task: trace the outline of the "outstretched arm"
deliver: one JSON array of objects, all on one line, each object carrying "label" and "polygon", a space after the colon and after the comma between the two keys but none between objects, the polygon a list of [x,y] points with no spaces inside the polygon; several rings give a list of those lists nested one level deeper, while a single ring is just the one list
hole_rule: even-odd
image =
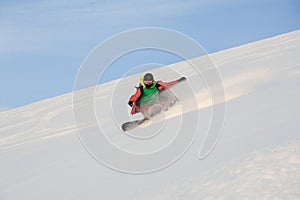
[{"label": "outstretched arm", "polygon": [[172,86],[178,83],[186,80],[186,77],[181,77],[180,79],[169,82],[165,82],[159,81],[157,82],[159,85],[158,89],[160,90],[165,89],[167,89]]}]

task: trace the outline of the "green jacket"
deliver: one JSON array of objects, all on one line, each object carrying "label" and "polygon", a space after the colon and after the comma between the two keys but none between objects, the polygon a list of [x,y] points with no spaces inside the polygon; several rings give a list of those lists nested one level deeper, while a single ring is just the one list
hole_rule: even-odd
[{"label": "green jacket", "polygon": [[146,105],[153,104],[159,102],[159,91],[156,85],[157,83],[155,82],[150,88],[144,87],[143,88],[143,93],[140,99],[140,104],[141,106]]}]

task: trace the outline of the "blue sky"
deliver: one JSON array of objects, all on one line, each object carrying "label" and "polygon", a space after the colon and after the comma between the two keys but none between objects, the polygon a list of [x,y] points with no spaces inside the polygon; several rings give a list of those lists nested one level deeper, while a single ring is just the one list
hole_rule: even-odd
[{"label": "blue sky", "polygon": [[[298,0],[218,0],[168,0],[164,1],[152,0],[131,0],[127,1],[117,0],[88,1],[80,0],[69,1],[65,0],[42,1],[32,0],[25,1],[21,0],[0,0],[0,86],[1,92],[0,107],[17,107],[72,91],[77,71],[89,52],[98,44],[113,35],[129,29],[145,27],[159,27],[173,29],[188,35],[204,47],[207,52],[211,53],[299,29],[300,25],[300,4]],[[134,56],[125,61],[124,65],[135,67],[144,63],[152,62],[150,53],[148,57],[140,55]],[[166,64],[177,62],[177,58],[170,56],[160,56],[155,62]],[[105,79],[106,82],[117,78],[122,75],[116,71]]]}]

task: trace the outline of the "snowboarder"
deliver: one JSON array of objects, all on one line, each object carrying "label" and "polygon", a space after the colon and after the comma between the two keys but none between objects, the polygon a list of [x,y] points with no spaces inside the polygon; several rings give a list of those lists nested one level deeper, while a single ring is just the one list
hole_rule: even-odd
[{"label": "snowboarder", "polygon": [[163,110],[166,111],[177,102],[177,98],[168,88],[173,85],[186,80],[186,77],[182,77],[177,80],[169,82],[155,81],[153,74],[147,73],[140,79],[140,83],[139,87],[136,87],[136,93],[130,97],[128,103],[131,108],[132,106],[131,114],[135,114],[139,112],[143,113],[144,119],[149,119],[153,116],[159,113]]}]

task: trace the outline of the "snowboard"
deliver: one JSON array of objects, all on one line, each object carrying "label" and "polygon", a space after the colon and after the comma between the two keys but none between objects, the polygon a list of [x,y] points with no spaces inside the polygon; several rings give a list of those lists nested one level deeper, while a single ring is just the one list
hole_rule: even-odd
[{"label": "snowboard", "polygon": [[172,104],[168,104],[167,106],[168,107],[164,109],[161,104],[156,104],[152,105],[149,109],[150,115],[150,119],[145,118],[143,119],[130,121],[123,123],[121,127],[124,132],[125,132],[132,129],[136,128],[152,119],[154,116],[159,115],[162,111],[166,111],[173,106],[176,102],[175,100]]},{"label": "snowboard", "polygon": [[146,122],[148,119],[142,119],[138,120],[130,121],[123,123],[121,127],[124,132],[128,131],[137,127]]}]

